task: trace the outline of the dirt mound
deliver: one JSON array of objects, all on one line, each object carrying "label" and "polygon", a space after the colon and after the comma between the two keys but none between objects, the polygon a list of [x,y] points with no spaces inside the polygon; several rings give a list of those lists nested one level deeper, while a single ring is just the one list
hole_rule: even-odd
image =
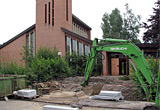
[{"label": "dirt mound", "polygon": [[[120,79],[118,78],[123,76],[100,76],[96,77],[91,77],[89,82],[90,84],[91,85],[95,83],[101,83],[105,85],[103,86],[102,90],[111,91],[121,91],[123,96],[124,96],[125,100],[130,100],[135,101],[139,100],[138,97],[137,92],[137,88],[136,90],[135,86],[132,82],[132,80],[122,81],[124,80],[118,80]],[[63,89],[61,90],[66,91],[76,91],[81,89],[81,86],[80,85],[84,78],[85,77],[68,77],[70,78],[66,78],[63,80],[59,81],[59,84],[60,82],[63,86]]]}]

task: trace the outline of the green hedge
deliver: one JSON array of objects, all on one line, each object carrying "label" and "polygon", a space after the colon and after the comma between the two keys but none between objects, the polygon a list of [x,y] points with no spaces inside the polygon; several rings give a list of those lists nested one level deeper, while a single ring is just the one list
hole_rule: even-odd
[{"label": "green hedge", "polygon": [[58,52],[56,48],[53,49],[45,47],[40,47],[39,52],[38,50],[36,57],[30,62],[26,64],[29,64],[27,69],[28,69],[27,75],[30,80],[39,81],[37,82],[42,82],[47,81],[52,79],[63,78],[71,75],[70,69],[68,64],[63,57],[58,56]]},{"label": "green hedge", "polygon": [[4,60],[0,62],[0,74],[3,75],[20,75],[25,74],[26,70],[26,68],[24,66],[16,64],[18,63],[14,61],[9,62]]},{"label": "green hedge", "polygon": [[26,67],[18,65],[16,62],[10,61],[12,62],[1,61],[0,66],[0,74],[13,74],[11,75],[18,74],[23,74],[27,75],[27,79],[31,81],[35,81],[40,82],[48,81],[52,79],[63,78],[71,75],[70,69],[68,64],[63,57],[59,57],[58,54],[58,52],[56,48],[53,49],[45,47],[41,47],[35,56],[31,54],[31,50],[27,50],[25,46],[20,54],[22,55],[22,61],[25,61],[26,63]]},{"label": "green hedge", "polygon": [[[68,62],[71,69],[71,71],[74,77],[75,76],[84,76],[86,64],[87,60],[89,56],[83,55],[78,55],[74,53],[74,54],[71,55],[69,54],[66,55],[66,59]],[[101,57],[97,57],[97,61],[94,65],[93,71],[92,72],[92,76],[94,76],[101,75],[102,73],[102,62],[101,55],[98,55]]]}]

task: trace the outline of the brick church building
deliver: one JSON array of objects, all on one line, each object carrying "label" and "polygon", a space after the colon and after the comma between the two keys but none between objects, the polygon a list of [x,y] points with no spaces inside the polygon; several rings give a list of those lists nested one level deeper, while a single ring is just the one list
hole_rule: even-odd
[{"label": "brick church building", "polygon": [[[1,59],[5,59],[5,60],[10,62],[11,60],[16,61],[20,64],[24,64],[24,62],[21,62],[22,56],[19,54],[23,51],[23,46],[25,46],[31,49],[32,50],[32,54],[35,55],[38,50],[41,46],[52,48],[56,47],[62,54],[62,56],[65,56],[68,51],[71,55],[74,51],[75,52],[80,55],[88,55],[90,51],[91,45],[92,47],[91,32],[91,28],[77,17],[76,16],[72,14],[72,0],[36,0],[36,23],[6,42],[5,44],[0,45],[0,53]],[[103,52],[103,53],[105,57],[103,60],[103,75],[125,75],[129,74],[129,60],[124,56],[122,54],[109,52]],[[155,56],[156,50],[157,52],[158,47],[153,45],[145,45],[142,44],[138,45],[144,54],[145,56],[152,55],[150,56]]]},{"label": "brick church building", "polygon": [[90,48],[92,44],[91,35],[91,28],[77,17],[76,16],[72,14],[72,0],[36,0],[36,23],[30,27],[0,46],[0,57],[8,61],[14,60],[18,62],[19,64],[23,62],[19,61],[23,58],[20,54],[22,52],[23,46],[27,46],[27,47],[31,48],[33,55],[35,55],[38,50],[41,46],[52,48],[56,47],[62,54],[62,56],[65,56],[66,52],[73,53],[71,52],[75,52],[78,54],[84,54],[88,55]]}]

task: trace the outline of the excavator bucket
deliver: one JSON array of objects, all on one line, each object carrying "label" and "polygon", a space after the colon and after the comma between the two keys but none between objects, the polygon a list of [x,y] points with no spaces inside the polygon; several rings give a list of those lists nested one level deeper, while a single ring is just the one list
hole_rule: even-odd
[{"label": "excavator bucket", "polygon": [[104,84],[98,83],[96,83],[90,86],[86,86],[82,88],[82,89],[85,94],[89,96],[98,95],[102,89],[103,85]]}]

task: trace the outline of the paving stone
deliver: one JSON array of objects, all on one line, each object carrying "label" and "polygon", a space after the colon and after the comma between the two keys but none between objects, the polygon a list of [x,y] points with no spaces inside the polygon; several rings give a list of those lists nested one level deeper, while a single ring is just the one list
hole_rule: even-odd
[{"label": "paving stone", "polygon": [[92,99],[94,99],[99,100],[97,99],[102,100],[114,100],[119,101],[120,99],[124,99],[124,97],[122,95],[121,91],[101,91],[99,95],[95,95],[90,97]]}]

